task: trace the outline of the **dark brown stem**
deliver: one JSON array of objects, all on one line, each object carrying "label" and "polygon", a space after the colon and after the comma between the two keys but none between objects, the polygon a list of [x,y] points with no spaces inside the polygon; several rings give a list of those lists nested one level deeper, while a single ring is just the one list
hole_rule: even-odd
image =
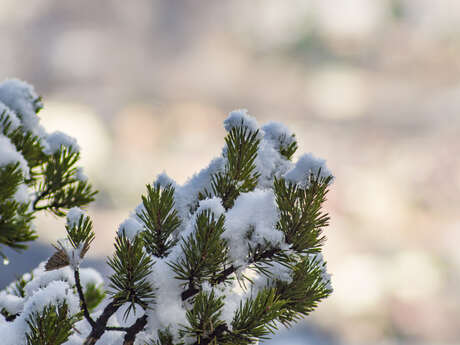
[{"label": "dark brown stem", "polygon": [[94,345],[107,329],[106,326],[109,319],[120,307],[117,300],[114,300],[105,307],[100,317],[96,320],[91,332],[85,340],[84,345]]},{"label": "dark brown stem", "polygon": [[95,323],[95,322],[91,317],[88,310],[84,294],[82,288],[80,280],[79,270],[78,268],[74,270],[74,272],[75,282],[79,297],[80,301],[81,308],[83,309],[84,316],[91,326],[92,327],[94,328],[96,324]]},{"label": "dark brown stem", "polygon": [[137,334],[138,333],[143,330],[145,326],[147,323],[147,316],[145,313],[143,316],[138,318],[134,324],[128,328],[127,327],[126,334],[124,340],[123,345],[133,345]]},{"label": "dark brown stem", "polygon": [[37,205],[46,195],[50,193],[50,191],[48,188],[41,193],[39,194],[33,203],[33,205],[32,205],[34,210],[39,210],[45,208],[43,207],[37,207]]},{"label": "dark brown stem", "polygon": [[[211,283],[213,286],[221,283],[225,281],[230,275],[236,271],[240,267],[236,267],[232,265],[220,272],[218,275]],[[263,259],[267,259],[271,258],[282,250],[279,248],[273,248],[268,250],[267,250],[253,258],[249,262],[249,264],[255,263]],[[198,293],[200,290],[193,286],[192,286],[187,289],[181,293],[182,302]]]}]

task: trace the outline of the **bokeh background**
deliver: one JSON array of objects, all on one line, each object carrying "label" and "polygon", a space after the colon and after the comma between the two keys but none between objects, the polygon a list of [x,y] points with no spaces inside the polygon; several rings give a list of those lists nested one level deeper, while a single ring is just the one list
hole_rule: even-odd
[{"label": "bokeh background", "polygon": [[[106,273],[103,258],[112,252],[112,239],[118,225],[139,202],[144,189],[162,170],[181,183],[220,153],[224,135],[222,122],[230,110],[244,107],[262,123],[272,120],[285,122],[297,135],[301,153],[311,152],[326,159],[336,178],[326,206],[332,219],[325,251],[336,292],[296,329],[282,333],[267,344],[418,345],[460,344],[460,115],[460,0],[236,0],[232,1],[152,0],[118,1],[0,0],[0,77],[18,77],[33,84],[46,101],[41,120],[48,130],[62,130],[76,137],[83,149],[83,166],[100,193],[89,211],[95,223],[97,237],[91,253],[92,262]],[[24,255],[12,256],[11,265],[0,268],[2,287],[16,275],[33,268],[51,252],[50,242],[63,237],[63,221],[46,214],[37,220],[37,230],[41,237]]]}]

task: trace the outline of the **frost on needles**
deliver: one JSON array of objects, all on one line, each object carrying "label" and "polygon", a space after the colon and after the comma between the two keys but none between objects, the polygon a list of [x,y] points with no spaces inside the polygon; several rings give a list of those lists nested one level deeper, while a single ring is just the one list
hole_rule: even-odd
[{"label": "frost on needles", "polygon": [[[181,186],[163,172],[152,184],[148,184],[140,203],[116,231],[114,254],[106,261],[113,271],[107,288],[103,289],[101,277],[95,270],[79,268],[95,236],[90,217],[76,205],[54,206],[61,203],[58,191],[28,204],[28,212],[43,208],[60,215],[67,212],[66,238],[55,244],[56,251],[50,259],[0,293],[0,333],[5,334],[6,344],[102,344],[174,345],[185,344],[255,344],[261,339],[266,339],[281,326],[290,326],[313,311],[322,300],[331,294],[332,287],[321,252],[325,237],[323,231],[328,226],[329,218],[322,208],[333,177],[323,161],[310,154],[301,155],[294,164],[292,160],[297,148],[296,136],[281,124],[272,122],[261,127],[244,109],[230,113],[224,123],[227,133],[222,154]],[[28,162],[26,171],[18,156],[22,146],[5,146],[18,177],[32,171]],[[62,143],[75,143],[68,146],[60,145],[59,157],[75,153],[76,142],[57,136]],[[43,157],[56,146],[49,142],[41,145]],[[36,199],[51,187],[44,186],[35,195]]]}]

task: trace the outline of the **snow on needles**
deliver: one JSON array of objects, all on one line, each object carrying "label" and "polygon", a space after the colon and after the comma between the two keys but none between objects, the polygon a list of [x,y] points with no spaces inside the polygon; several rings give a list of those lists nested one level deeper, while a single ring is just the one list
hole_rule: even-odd
[{"label": "snow on needles", "polygon": [[19,153],[8,137],[0,135],[0,167],[5,166],[12,163],[18,163],[25,177],[28,178],[29,176],[29,168],[27,163],[23,156]]},{"label": "snow on needles", "polygon": [[80,148],[77,143],[76,139],[60,131],[55,131],[47,136],[47,140],[48,146],[45,150],[45,154],[52,154],[56,152],[63,146],[69,148],[74,152],[79,152]]},{"label": "snow on needles", "polygon": [[[2,115],[7,118],[10,123],[10,131],[15,129],[19,127],[21,123],[19,119],[15,113],[7,106],[2,102],[0,100],[0,115]],[[2,123],[0,123],[0,130],[3,130],[4,128]]]},{"label": "snow on needles", "polygon": [[67,224],[69,227],[73,227],[77,225],[78,224],[81,217],[86,217],[86,215],[84,211],[81,208],[77,207],[73,207],[69,209],[69,210],[66,217]]},{"label": "snow on needles", "polygon": [[129,218],[128,218],[119,225],[118,234],[120,235],[124,234],[128,239],[132,240],[137,236],[139,232],[143,231],[143,227],[141,223],[138,222],[135,218],[131,217]]},{"label": "snow on needles", "polygon": [[[31,313],[40,312],[48,305],[56,306],[60,303],[65,302],[69,307],[69,315],[76,315],[80,310],[79,299],[72,287],[75,284],[72,270],[68,267],[50,271],[44,269],[45,263],[43,262],[30,274],[25,274],[22,278],[26,283],[24,289],[24,297],[19,297],[14,282],[0,293],[0,309],[4,309],[11,314],[20,314],[13,322],[5,322],[0,315],[0,332],[2,335],[2,345],[8,345],[25,344],[25,336],[28,329],[27,320]],[[93,269],[84,268],[80,270],[80,275],[84,290],[89,283],[99,286],[103,281],[101,275]]]},{"label": "snow on needles", "polygon": [[254,190],[256,191],[241,194],[236,200],[234,206],[227,213],[225,224],[225,230],[222,236],[228,241],[229,249],[229,253],[234,265],[239,266],[244,264],[247,256],[248,246],[254,247],[258,244],[264,245],[266,241],[276,246],[284,243],[284,238],[283,233],[275,228],[278,218],[278,212],[273,190]]},{"label": "snow on needles", "polygon": [[20,117],[25,128],[34,134],[41,137],[44,136],[45,132],[43,128],[39,123],[39,119],[36,112],[43,107],[39,97],[31,85],[23,81],[16,79],[8,79],[0,83],[0,101],[2,102],[12,110]]},{"label": "snow on needles", "polygon": [[230,112],[229,116],[224,120],[224,127],[227,132],[230,132],[232,128],[239,126],[242,124],[252,131],[255,131],[259,129],[259,126],[255,118],[248,114],[248,110],[244,109],[235,110]]},{"label": "snow on needles", "polygon": [[308,181],[309,176],[311,173],[315,175],[320,171],[320,177],[327,177],[332,175],[332,174],[326,165],[326,161],[324,159],[318,158],[309,153],[310,154],[305,154],[300,157],[294,167],[292,168],[283,176],[286,180],[305,187]]}]

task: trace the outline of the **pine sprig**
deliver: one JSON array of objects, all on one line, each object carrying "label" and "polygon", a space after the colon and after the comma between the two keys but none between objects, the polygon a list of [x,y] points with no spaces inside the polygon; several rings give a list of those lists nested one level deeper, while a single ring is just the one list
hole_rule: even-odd
[{"label": "pine sprig", "polygon": [[12,127],[12,123],[6,111],[4,111],[0,116],[0,128],[2,128],[1,133],[9,138],[18,150],[25,158],[32,173],[34,168],[40,165],[46,160],[46,156],[43,151],[43,147],[40,138],[24,128],[22,125],[14,129]]},{"label": "pine sprig", "polygon": [[298,149],[298,145],[294,134],[292,134],[289,141],[288,138],[285,133],[278,138],[280,146],[279,145],[279,150],[280,154],[286,158],[286,159],[291,160],[294,154],[297,150]]},{"label": "pine sprig", "polygon": [[222,328],[226,324],[220,318],[224,304],[223,298],[215,295],[214,291],[208,292],[201,291],[195,298],[193,308],[186,313],[186,317],[189,325],[184,327],[182,331],[183,335],[195,337],[198,344],[201,344],[203,339],[205,339],[211,343],[218,343],[215,331]]},{"label": "pine sprig", "polygon": [[177,261],[169,263],[176,275],[176,279],[187,281],[190,288],[195,289],[205,281],[213,280],[220,272],[227,261],[227,247],[225,242],[221,237],[224,230],[224,224],[225,218],[223,215],[216,217],[213,212],[207,209],[197,215],[195,225],[195,231],[186,238],[183,239],[180,245],[184,256],[179,257]]},{"label": "pine sprig", "polygon": [[[0,181],[8,181],[8,183],[0,183],[0,244],[5,245],[13,249],[18,250],[25,249],[27,246],[23,243],[33,240],[37,237],[34,231],[31,229],[30,224],[33,218],[33,214],[29,209],[29,203],[20,203],[14,199],[14,195],[23,179],[22,173],[19,167],[19,163],[9,164],[0,168]],[[5,256],[0,249],[0,256]]]},{"label": "pine sprig", "polygon": [[308,315],[317,307],[318,303],[329,296],[332,292],[329,283],[329,278],[324,276],[325,263],[323,263],[313,255],[309,255],[304,257],[293,269],[292,274],[292,282],[288,282],[277,280],[274,285],[276,290],[276,294],[286,301],[282,308],[282,312],[277,319],[286,326],[290,326],[303,317]]},{"label": "pine sprig", "polygon": [[29,329],[26,335],[26,341],[27,345],[57,345],[62,344],[68,340],[68,338],[72,333],[72,328],[74,324],[78,319],[76,317],[69,315],[69,310],[68,305],[64,302],[56,306],[51,304],[46,306],[41,312],[35,312],[31,314],[27,320],[27,322]]},{"label": "pine sprig", "polygon": [[95,234],[93,230],[93,224],[91,219],[86,215],[81,214],[78,221],[72,224],[66,224],[67,237],[74,249],[80,248],[81,250],[80,257],[83,258],[88,250],[95,237]]},{"label": "pine sprig", "polygon": [[180,226],[181,222],[177,212],[174,206],[174,187],[170,184],[163,188],[157,183],[152,186],[147,184],[147,196],[142,196],[143,210],[136,214],[141,220],[146,230],[143,232],[144,244],[147,251],[151,254],[159,258],[167,256],[170,250],[177,242],[172,236],[173,232]]},{"label": "pine sprig", "polygon": [[240,125],[233,127],[225,138],[226,146],[224,153],[227,160],[224,171],[216,173],[211,176],[211,185],[210,190],[206,189],[198,195],[200,200],[216,196],[221,198],[223,206],[226,210],[232,207],[237,197],[242,193],[252,191],[256,186],[260,174],[256,169],[255,160],[257,157],[258,148],[260,143],[259,130],[254,131],[245,126],[242,120]]},{"label": "pine sprig", "polygon": [[229,335],[229,338],[226,342],[231,339],[231,344],[239,344],[244,345],[252,343],[259,339],[267,339],[269,334],[274,332],[277,328],[275,321],[282,315],[284,306],[286,302],[278,296],[274,288],[266,288],[259,291],[255,298],[249,298],[239,306],[232,321],[232,331]]},{"label": "pine sprig", "polygon": [[146,310],[152,302],[153,303],[155,296],[154,288],[147,279],[148,275],[151,274],[152,260],[143,250],[143,240],[137,236],[131,241],[123,234],[116,238],[115,243],[115,252],[112,258],[109,258],[107,262],[114,272],[110,277],[110,287],[113,291],[109,291],[116,306],[120,306],[125,303],[130,303],[123,317],[127,318],[131,310],[135,310],[136,303]]},{"label": "pine sprig", "polygon": [[77,178],[77,169],[76,164],[79,159],[79,152],[76,152],[70,147],[61,146],[57,152],[51,155],[40,173],[43,177],[43,181],[38,184],[38,195],[33,205],[34,210],[49,210],[59,216],[65,215],[64,210],[76,206],[84,206],[93,201],[97,191],[93,191],[91,186],[88,181],[82,181]]},{"label": "pine sprig", "polygon": [[100,287],[91,282],[86,285],[84,293],[84,298],[86,302],[89,311],[93,311],[102,301],[106,295],[104,290]]},{"label": "pine sprig", "polygon": [[276,227],[285,233],[286,242],[292,245],[292,249],[300,253],[311,253],[318,252],[325,239],[322,233],[324,227],[328,226],[329,222],[329,218],[328,214],[322,211],[322,206],[325,200],[328,192],[328,188],[332,180],[332,176],[322,177],[320,169],[316,174],[311,173],[308,178],[308,182],[305,188],[281,178],[274,180],[274,189],[276,197],[276,201],[280,212],[280,219]]}]

